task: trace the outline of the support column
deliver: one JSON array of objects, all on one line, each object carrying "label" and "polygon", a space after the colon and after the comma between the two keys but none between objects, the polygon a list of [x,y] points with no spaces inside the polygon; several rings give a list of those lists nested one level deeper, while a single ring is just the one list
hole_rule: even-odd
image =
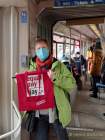
[{"label": "support column", "polygon": [[0,92],[0,101],[1,105],[0,116],[1,123],[0,126],[1,130],[1,134],[2,134],[10,130],[11,128],[11,81],[10,83],[11,79],[11,65],[10,61],[11,55],[11,46],[10,39],[11,41],[10,30],[10,22],[11,12],[11,8],[2,8],[1,12],[2,14],[2,20],[0,20],[0,21],[2,25],[3,26],[0,26],[2,28],[1,31],[1,39],[2,37],[1,42],[0,50],[1,54],[0,57],[1,63],[0,68],[1,70],[0,75],[1,73],[0,80],[1,83],[0,84],[1,85]]},{"label": "support column", "polygon": [[[27,55],[28,57],[28,53],[29,41],[29,17],[28,8],[20,8],[19,11],[19,72],[25,71],[27,68],[28,67],[22,66],[22,61],[25,61],[23,60]],[[22,12],[22,11],[26,11],[27,15],[27,21],[26,22],[22,22],[21,16]]]},{"label": "support column", "polygon": [[[18,64],[19,60],[18,53],[18,18],[18,14],[17,10],[13,7],[8,7],[10,8],[2,8],[0,12],[0,30],[1,34],[0,39],[0,129],[1,129],[0,133],[3,134],[11,130],[12,129],[13,119],[10,117],[12,117],[11,106],[11,100],[14,99],[16,103],[17,99],[17,93],[13,91],[16,91],[16,89],[14,85],[16,85],[13,80],[12,78],[18,70],[19,65]],[[9,138],[6,138],[6,140],[10,140],[10,136]]]}]

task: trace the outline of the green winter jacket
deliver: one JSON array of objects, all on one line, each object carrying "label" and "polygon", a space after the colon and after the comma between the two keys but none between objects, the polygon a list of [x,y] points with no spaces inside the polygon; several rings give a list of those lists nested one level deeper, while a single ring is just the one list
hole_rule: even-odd
[{"label": "green winter jacket", "polygon": [[[69,70],[68,70],[64,64],[58,61],[56,61],[52,64],[52,68],[51,68],[54,73],[54,82],[53,80],[54,86],[54,92],[56,104],[59,116],[59,120],[62,124],[64,128],[65,127],[70,123],[71,119],[71,108],[69,100],[68,100],[66,95],[64,95],[70,93],[71,90],[75,87],[76,83],[72,75]],[[30,70],[34,70],[36,69],[36,65],[31,59],[30,66]]]}]

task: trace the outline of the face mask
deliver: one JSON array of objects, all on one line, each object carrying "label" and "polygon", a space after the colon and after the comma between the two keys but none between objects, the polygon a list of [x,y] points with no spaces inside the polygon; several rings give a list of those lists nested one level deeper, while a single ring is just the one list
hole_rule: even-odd
[{"label": "face mask", "polygon": [[77,58],[81,57],[79,56],[81,55],[77,54]]},{"label": "face mask", "polygon": [[36,51],[36,56],[42,61],[46,60],[47,59],[49,55],[49,51],[48,48],[41,48],[37,50]]}]

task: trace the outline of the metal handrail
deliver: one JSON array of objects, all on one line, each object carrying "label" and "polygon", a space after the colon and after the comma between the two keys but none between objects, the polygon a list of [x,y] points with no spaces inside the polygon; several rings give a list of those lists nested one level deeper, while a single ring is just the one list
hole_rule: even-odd
[{"label": "metal handrail", "polygon": [[2,135],[0,135],[0,139],[2,139],[12,135],[13,134],[21,128],[21,116],[14,101],[11,102],[11,103],[16,112],[17,115],[19,120],[18,121],[18,122],[15,128],[12,130]]}]

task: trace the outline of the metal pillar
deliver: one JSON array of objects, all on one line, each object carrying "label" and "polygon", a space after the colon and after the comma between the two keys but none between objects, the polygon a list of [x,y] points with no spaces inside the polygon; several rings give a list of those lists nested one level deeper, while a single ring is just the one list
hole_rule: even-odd
[{"label": "metal pillar", "polygon": [[[11,53],[10,51],[11,55],[11,59],[10,57],[11,65],[11,75],[10,73],[11,80],[10,78],[11,84],[11,102],[13,99],[13,78],[12,80],[13,72],[13,17],[14,7],[11,7],[11,24],[10,22],[11,26],[10,24],[11,28],[11,43],[10,41],[11,45]],[[12,103],[11,105],[11,131],[13,128],[13,116],[12,107]],[[12,140],[12,135],[11,138]]]},{"label": "metal pillar", "polygon": [[71,28],[69,28],[70,30],[70,60],[71,58]]},{"label": "metal pillar", "polygon": [[82,51],[81,48],[82,50],[81,41],[81,32],[80,35],[80,55]]}]

